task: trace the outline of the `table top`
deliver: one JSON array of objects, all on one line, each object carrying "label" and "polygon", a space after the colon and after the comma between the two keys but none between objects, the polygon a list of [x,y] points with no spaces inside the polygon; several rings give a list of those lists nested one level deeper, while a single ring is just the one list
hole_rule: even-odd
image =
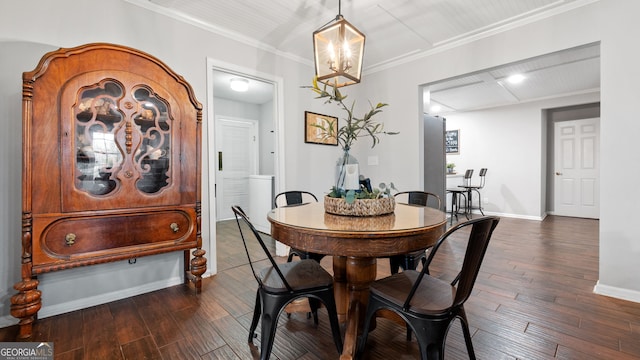
[{"label": "table top", "polygon": [[323,203],[309,203],[301,205],[275,208],[268,213],[273,238],[295,248],[323,254],[346,256],[373,257],[380,257],[406,253],[431,246],[446,227],[446,214],[439,210],[427,207],[402,204],[396,204],[395,212],[387,215],[368,217],[342,216],[325,213]]}]

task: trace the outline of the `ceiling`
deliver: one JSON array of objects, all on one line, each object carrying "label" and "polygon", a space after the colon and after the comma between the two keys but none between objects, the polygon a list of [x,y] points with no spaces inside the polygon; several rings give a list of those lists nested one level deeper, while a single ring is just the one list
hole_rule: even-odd
[{"label": "ceiling", "polygon": [[[425,107],[425,111],[434,114],[444,114],[456,111],[468,111],[515,104],[563,96],[598,92],[600,88],[600,48],[598,43],[570,49],[506,65],[428,85],[424,90],[430,92],[431,103]],[[508,81],[508,77],[515,74],[521,74],[524,78],[522,82],[513,84]],[[431,110],[434,105],[440,105],[440,110]],[[429,95],[424,96],[428,99]]]},{"label": "ceiling", "polygon": [[[260,105],[272,101],[274,94],[274,87],[272,83],[265,82],[251,77],[243,76],[237,74],[215,70],[212,77],[215,98],[225,99],[249,103]],[[230,81],[235,78],[243,78],[248,80],[248,90],[245,92],[239,92],[235,91],[230,88]]]},{"label": "ceiling", "polygon": [[[366,35],[364,73],[376,71],[505,30],[536,20],[592,3],[597,0],[423,0],[419,1],[401,0],[343,0],[341,4],[341,12],[344,17]],[[197,0],[124,0],[149,9],[188,22],[205,29],[272,52],[309,64],[313,62],[312,33],[335,18],[338,11],[338,0],[247,0],[225,1]],[[595,44],[507,65],[429,85],[431,103],[442,105],[441,113],[485,108],[565,95],[598,91],[600,86],[599,46]],[[526,80],[518,85],[510,85],[504,78],[516,72],[525,74]],[[228,85],[228,79],[221,75],[218,90]],[[265,83],[258,82],[254,88],[264,88]],[[216,91],[216,96],[233,96]],[[249,92],[242,95],[245,100],[251,92],[251,83]],[[263,100],[252,100],[255,104]]]}]

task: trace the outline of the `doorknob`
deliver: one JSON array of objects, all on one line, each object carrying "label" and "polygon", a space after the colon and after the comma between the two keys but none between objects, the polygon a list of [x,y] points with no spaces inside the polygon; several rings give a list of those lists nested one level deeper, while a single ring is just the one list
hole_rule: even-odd
[{"label": "doorknob", "polygon": [[559,172],[554,173],[558,176],[563,175],[561,174],[563,173]]}]

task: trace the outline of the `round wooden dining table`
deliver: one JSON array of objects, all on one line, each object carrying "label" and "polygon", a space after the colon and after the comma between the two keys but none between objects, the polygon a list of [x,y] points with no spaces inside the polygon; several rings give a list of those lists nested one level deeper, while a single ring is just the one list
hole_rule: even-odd
[{"label": "round wooden dining table", "polygon": [[361,331],[369,295],[369,286],[375,280],[377,272],[377,258],[407,253],[432,246],[446,229],[446,214],[439,210],[427,207],[402,204],[396,204],[395,211],[387,215],[368,217],[342,216],[325,213],[323,203],[314,202],[302,205],[279,207],[269,212],[267,217],[271,225],[271,237],[291,247],[311,252],[333,256],[334,289],[339,320],[346,324],[343,352],[340,359],[353,359],[356,353],[357,339]]}]

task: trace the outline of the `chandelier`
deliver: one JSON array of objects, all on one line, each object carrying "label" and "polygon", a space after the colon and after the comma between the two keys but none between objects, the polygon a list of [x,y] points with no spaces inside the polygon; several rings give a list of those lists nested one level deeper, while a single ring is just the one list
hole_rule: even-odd
[{"label": "chandelier", "polygon": [[313,33],[315,70],[318,81],[334,87],[341,87],[358,83],[360,82],[362,69],[365,35],[344,19],[341,13],[341,1],[339,1],[339,8],[338,15],[326,25]]}]

